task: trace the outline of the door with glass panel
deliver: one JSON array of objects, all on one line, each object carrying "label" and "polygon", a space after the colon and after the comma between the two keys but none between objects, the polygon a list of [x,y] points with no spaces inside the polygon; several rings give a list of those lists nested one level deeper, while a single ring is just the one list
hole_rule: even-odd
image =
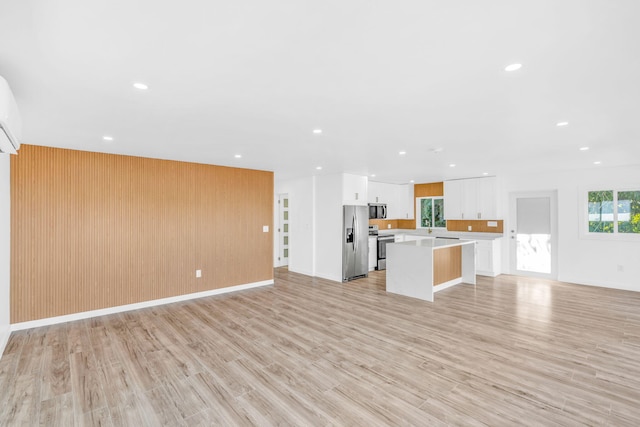
[{"label": "door with glass panel", "polygon": [[557,193],[554,191],[544,192],[510,193],[510,214],[508,228],[508,235],[510,247],[510,269],[512,274],[557,279]]},{"label": "door with glass panel", "polygon": [[279,212],[278,231],[278,266],[287,266],[289,258],[289,199],[287,194],[280,194],[278,197]]}]

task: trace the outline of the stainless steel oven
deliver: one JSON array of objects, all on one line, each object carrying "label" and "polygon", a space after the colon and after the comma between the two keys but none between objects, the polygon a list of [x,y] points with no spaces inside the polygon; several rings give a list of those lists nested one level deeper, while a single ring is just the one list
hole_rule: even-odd
[{"label": "stainless steel oven", "polygon": [[395,235],[387,235],[381,236],[379,235],[377,239],[377,265],[376,270],[386,270],[386,245],[395,241]]}]

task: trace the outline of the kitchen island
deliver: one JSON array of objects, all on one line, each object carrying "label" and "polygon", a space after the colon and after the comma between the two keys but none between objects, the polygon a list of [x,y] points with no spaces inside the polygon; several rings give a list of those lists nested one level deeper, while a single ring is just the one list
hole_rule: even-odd
[{"label": "kitchen island", "polygon": [[386,291],[433,302],[435,292],[439,291],[460,283],[476,284],[475,261],[475,240],[468,240],[434,239],[427,239],[389,244],[387,246],[387,258]]}]

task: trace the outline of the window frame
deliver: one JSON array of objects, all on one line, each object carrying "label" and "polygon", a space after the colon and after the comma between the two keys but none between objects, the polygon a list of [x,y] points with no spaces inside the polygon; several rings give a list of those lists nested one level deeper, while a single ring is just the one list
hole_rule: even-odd
[{"label": "window frame", "polygon": [[[611,241],[640,241],[640,233],[620,233],[618,230],[618,193],[623,192],[635,192],[640,191],[640,186],[636,185],[634,186],[591,186],[587,188],[583,188],[579,193],[580,200],[579,207],[579,237],[582,239]],[[589,231],[589,193],[597,191],[613,191],[613,233],[593,232]]]},{"label": "window frame", "polygon": [[[445,196],[423,196],[421,197],[416,197],[415,199],[416,213],[415,211],[416,225],[416,229],[429,229],[441,231],[447,231],[446,224],[447,221],[444,215]],[[442,214],[445,225],[444,227],[425,227],[421,226],[421,207],[422,203],[420,202],[424,199],[432,199],[432,223],[434,223],[433,212],[433,200],[442,200],[443,211]]]}]

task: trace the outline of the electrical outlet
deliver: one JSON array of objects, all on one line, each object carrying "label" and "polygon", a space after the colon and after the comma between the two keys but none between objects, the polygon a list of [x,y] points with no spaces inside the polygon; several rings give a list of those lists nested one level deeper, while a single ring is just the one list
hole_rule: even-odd
[{"label": "electrical outlet", "polygon": [[391,224],[388,224],[387,227],[389,229],[391,229]]},{"label": "electrical outlet", "polygon": [[472,226],[470,225],[468,225],[468,231],[472,231]]},{"label": "electrical outlet", "polygon": [[202,272],[199,268],[197,271],[196,269],[196,278],[201,278],[202,276]]},{"label": "electrical outlet", "polygon": [[265,233],[269,232],[269,226],[267,225],[263,225],[263,232]]}]

